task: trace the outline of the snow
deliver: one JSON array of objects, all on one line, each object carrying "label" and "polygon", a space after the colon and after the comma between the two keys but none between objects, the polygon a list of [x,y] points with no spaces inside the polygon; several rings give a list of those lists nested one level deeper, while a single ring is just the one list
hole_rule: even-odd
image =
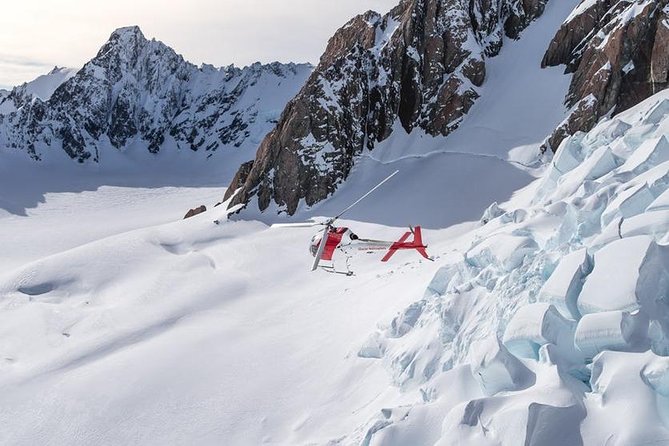
[{"label": "snow", "polygon": [[569,22],[596,4],[597,0],[582,0],[579,5],[575,8],[573,10],[569,16],[564,23],[568,23]]},{"label": "snow", "polygon": [[[390,376],[400,377],[415,364],[437,363],[435,368],[444,372],[395,381],[406,396],[417,385],[427,400],[413,402],[411,411],[422,410],[419,420],[390,421],[372,436],[390,441],[384,432],[414,432],[418,425],[430,430],[424,410],[444,419],[438,444],[516,444],[519,438],[539,444],[562,444],[562,437],[571,439],[569,444],[615,444],[662,443],[669,439],[669,414],[664,379],[666,365],[656,359],[669,353],[667,290],[667,233],[669,219],[660,199],[656,208],[650,204],[667,191],[667,163],[662,156],[652,156],[669,128],[669,113],[660,117],[648,111],[658,109],[669,93],[662,92],[627,112],[599,124],[593,131],[566,139],[554,162],[536,182],[512,195],[508,202],[499,201],[485,209],[479,226],[449,241],[448,251],[438,255],[439,267],[422,296],[416,298],[399,319],[401,331],[376,330],[364,346],[375,346],[373,358],[388,367]],[[448,392],[434,387],[448,371],[460,370],[469,367],[485,398],[471,392],[469,399],[453,407],[439,407],[438,403]],[[626,422],[631,404],[641,407],[635,423]],[[560,440],[543,437],[543,433],[560,431]],[[460,385],[453,377],[449,389]],[[408,407],[404,400],[395,407]]]},{"label": "snow", "polygon": [[25,91],[29,94],[44,101],[48,100],[56,89],[63,83],[74,76],[77,73],[78,69],[55,67],[52,71],[45,75],[39,76],[34,80],[25,84]]},{"label": "snow", "polygon": [[[331,199],[299,213],[295,219],[335,214],[397,168],[400,174],[339,222],[364,237],[396,240],[409,224],[422,224],[432,263],[411,252],[398,252],[388,264],[379,262],[379,255],[358,255],[351,259],[355,277],[309,271],[308,243],[315,230],[270,228],[265,224],[279,217],[244,214],[228,221],[223,206],[215,207],[235,170],[181,153],[160,153],[148,169],[144,153],[111,153],[104,166],[72,165],[56,157],[36,166],[9,152],[0,161],[0,322],[0,444],[190,444],[457,445],[666,444],[669,440],[669,303],[667,190],[669,165],[664,156],[663,139],[669,132],[669,92],[664,91],[590,131],[566,139],[552,163],[537,180],[509,160],[539,142],[540,129],[529,129],[513,141],[485,131],[455,152],[449,144],[489,122],[483,109],[463,122],[461,137],[428,140],[424,134],[396,135],[357,161],[351,176]],[[547,37],[575,4],[548,2],[546,15],[526,31]],[[521,41],[505,45],[498,63],[512,63],[510,56],[532,44]],[[181,221],[187,209],[205,203],[209,211]],[[400,157],[401,144],[412,146]]]},{"label": "snow", "polygon": [[632,351],[640,347],[644,349],[642,344],[646,338],[648,327],[648,320],[645,315],[639,312],[608,311],[599,313],[587,314],[579,321],[574,337],[574,344],[586,357],[593,358],[599,353],[606,350]]},{"label": "snow", "polygon": [[669,191],[665,191],[650,203],[645,210],[648,211],[656,211],[669,210]]},{"label": "snow", "polygon": [[560,315],[552,305],[541,303],[535,303],[520,308],[510,321],[505,330],[503,342],[507,349],[517,357],[522,358],[538,359],[540,346],[551,344],[561,346],[570,342],[573,337],[573,324]]},{"label": "snow", "polygon": [[[358,278],[315,280],[307,267],[306,244],[311,230],[277,232],[256,221],[213,225],[218,208],[183,222],[180,205],[196,199],[209,205],[223,190],[195,186],[143,188],[104,187],[90,194],[54,193],[23,218],[73,232],[72,240],[49,241],[53,236],[39,234],[34,225],[13,225],[11,234],[3,230],[3,247],[9,236],[27,241],[35,234],[41,241],[4,268],[0,281],[2,342],[0,419],[13,427],[0,435],[3,444],[28,442],[79,443],[214,443],[223,438],[230,444],[260,443],[271,438],[278,443],[294,443],[306,438],[325,439],[342,435],[356,426],[349,407],[359,407],[364,418],[384,406],[382,393],[394,394],[382,372],[353,353],[379,318],[389,318],[403,306],[401,300],[391,303],[387,298],[403,287],[407,300],[424,286],[405,280],[411,270],[427,280],[433,267],[418,269],[415,257],[398,255],[401,263],[374,269]],[[108,236],[92,234],[89,226],[94,215],[103,218]],[[358,225],[372,235],[397,237],[398,229],[374,230],[375,225]],[[73,219],[63,201],[75,199],[80,214]],[[373,280],[376,275],[394,272],[383,281]],[[101,214],[100,207],[115,204],[110,212]],[[339,412],[327,407],[341,400]],[[280,254],[282,262],[266,261]],[[356,376],[359,384],[351,384],[349,376]],[[3,225],[17,217],[5,216]],[[268,295],[266,283],[275,283]]]},{"label": "snow", "polygon": [[483,240],[467,252],[466,258],[467,262],[479,268],[484,268],[489,265],[494,265],[506,271],[511,271],[517,268],[522,263],[526,256],[530,255],[539,248],[534,240],[528,237],[522,237],[506,234],[498,234]]},{"label": "snow", "polygon": [[[592,390],[585,399],[585,408],[588,413],[581,426],[583,444],[600,444],[603,440],[616,445],[637,444],[661,444],[666,442],[669,436],[658,410],[657,395],[644,381],[640,372],[646,363],[654,359],[653,353],[626,353],[606,351],[596,357],[593,363],[590,383]],[[602,432],[602,425],[612,428]],[[629,422],[632,415],[634,422]]]},{"label": "snow", "polygon": [[643,142],[640,147],[635,150],[632,156],[629,157],[621,169],[622,172],[632,172],[637,175],[649,169],[649,167],[657,165],[665,161],[669,161],[669,142],[664,135],[659,138],[649,139]]},{"label": "snow", "polygon": [[543,286],[538,297],[538,301],[547,302],[553,305],[565,316],[577,320],[580,316],[577,306],[577,300],[582,288],[584,279],[592,270],[592,261],[587,253],[587,249],[581,249],[572,252],[562,258],[553,272]]},{"label": "snow", "polygon": [[540,62],[556,30],[578,2],[571,0],[562,0],[546,4],[545,13],[524,31],[519,41],[505,43],[499,55],[486,61],[486,79],[480,92],[481,96],[470,110],[457,131],[450,135],[447,142],[449,149],[474,153],[506,154],[512,149],[524,147],[522,151],[536,153],[536,149],[553,130],[567,116],[564,100],[570,81],[570,76],[565,76],[563,67],[540,69]]},{"label": "snow", "polygon": [[594,257],[595,267],[584,283],[582,291],[578,299],[578,307],[581,314],[603,311],[624,310],[638,310],[642,304],[651,302],[656,299],[656,295],[668,291],[657,287],[667,273],[664,269],[665,265],[669,266],[666,250],[657,246],[650,236],[640,235],[611,242],[596,253]]},{"label": "snow", "polygon": [[528,369],[501,344],[497,341],[489,339],[475,343],[471,348],[475,352],[472,357],[472,374],[479,383],[484,394],[489,395],[493,395],[503,391],[517,390],[531,385],[534,380],[532,372]]},{"label": "snow", "polygon": [[611,201],[603,213],[601,218],[602,226],[606,226],[615,219],[624,218],[630,218],[643,212],[651,205],[655,198],[651,190],[645,183],[631,187],[619,193],[615,199]]}]

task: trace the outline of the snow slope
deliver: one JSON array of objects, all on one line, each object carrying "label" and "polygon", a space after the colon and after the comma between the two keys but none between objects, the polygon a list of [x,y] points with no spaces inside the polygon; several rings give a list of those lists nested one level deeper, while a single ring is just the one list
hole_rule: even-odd
[{"label": "snow slope", "polygon": [[43,101],[47,101],[58,87],[77,73],[77,69],[61,67],[54,67],[54,69],[45,75],[39,76],[35,79],[25,84],[25,92]]},{"label": "snow slope", "polygon": [[[12,89],[12,91],[0,90],[0,115],[7,115],[16,111],[18,106],[38,99],[41,101],[48,101],[54,92],[58,87],[76,74],[77,70],[75,69],[59,67],[55,67],[49,73],[42,75],[31,81],[23,84]],[[4,100],[11,95],[11,100]]]},{"label": "snow slope", "polygon": [[[256,221],[213,225],[217,210],[181,222],[173,207],[186,198],[211,203],[213,189],[194,187],[133,188],[105,187],[92,192],[47,194],[46,201],[23,217],[5,214],[0,223],[12,231],[0,231],[0,242],[11,249],[11,259],[0,276],[0,385],[3,397],[0,407],[0,422],[9,427],[0,433],[1,444],[194,444],[296,444],[312,438],[323,443],[356,428],[361,413],[366,420],[387,401],[395,401],[398,394],[380,368],[359,359],[355,351],[379,318],[388,319],[419,292],[436,267],[403,252],[392,266],[364,260],[357,278],[310,274],[307,244],[311,230],[275,231]],[[38,237],[27,252],[9,239],[30,240],[38,229],[35,224],[20,224],[18,218],[50,225],[49,232]],[[401,230],[357,223],[356,230],[378,237],[396,237]],[[109,236],[86,242],[96,232],[89,227],[95,216],[102,217]],[[60,233],[72,233],[71,240],[52,240]],[[404,299],[394,296],[400,287],[405,290]],[[75,219],[70,214],[75,204],[79,211]],[[115,206],[101,215],[100,207]],[[280,255],[283,262],[270,261]]]},{"label": "snow slope", "polygon": [[507,160],[509,151],[526,146],[525,152],[532,153],[565,117],[567,111],[564,105],[564,99],[569,87],[570,76],[565,76],[563,67],[541,69],[541,60],[556,30],[577,4],[577,0],[549,1],[543,14],[524,30],[519,40],[505,42],[499,55],[486,60],[486,79],[479,91],[480,95],[457,129],[447,137],[432,137],[418,130],[407,135],[400,125],[396,125],[391,138],[373,150],[370,156],[384,162],[389,162],[408,154],[423,155],[443,151],[493,155]]}]

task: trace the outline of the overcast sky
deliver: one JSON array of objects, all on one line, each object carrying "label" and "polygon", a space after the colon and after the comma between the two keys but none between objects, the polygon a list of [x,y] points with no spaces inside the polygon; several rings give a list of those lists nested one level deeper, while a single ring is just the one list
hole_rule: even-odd
[{"label": "overcast sky", "polygon": [[9,0],[0,7],[0,88],[6,88],[32,79],[56,66],[79,67],[95,55],[115,28],[130,25],[139,25],[147,37],[163,41],[193,63],[210,63],[218,66],[230,64],[244,65],[257,61],[266,62],[275,61],[316,62],[333,32],[356,14],[371,9],[385,13],[400,0],[113,0]]}]

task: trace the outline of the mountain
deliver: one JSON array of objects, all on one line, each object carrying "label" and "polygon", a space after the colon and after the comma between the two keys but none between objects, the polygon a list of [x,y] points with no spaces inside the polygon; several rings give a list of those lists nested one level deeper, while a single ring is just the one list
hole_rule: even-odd
[{"label": "mountain", "polygon": [[294,214],[301,199],[310,206],[331,195],[351,171],[355,158],[365,150],[370,150],[389,137],[400,126],[408,133],[419,129],[430,135],[448,136],[457,127],[479,96],[479,90],[486,78],[486,59],[499,53],[506,37],[516,39],[528,24],[543,12],[546,0],[513,1],[507,0],[493,2],[478,0],[467,3],[459,0],[404,0],[384,17],[372,11],[355,17],[332,37],[317,67],[301,91],[286,107],[277,126],[260,145],[254,163],[242,166],[228,193],[242,187],[231,204],[245,203],[257,197],[257,206],[264,211],[273,201],[281,211]]},{"label": "mountain", "polygon": [[[308,208],[332,195],[348,176],[357,157],[376,148],[400,128],[407,132],[437,136],[457,135],[457,129],[467,122],[469,111],[482,95],[496,96],[495,92],[483,92],[487,78],[486,67],[501,50],[505,38],[522,39],[521,31],[545,10],[546,1],[490,1],[404,0],[385,17],[371,12],[355,18],[336,33],[312,76],[296,98],[288,104],[277,127],[260,145],[255,160],[242,166],[233,180],[226,199],[239,190],[230,204],[250,203],[248,207],[293,215],[301,202]],[[544,136],[542,151],[555,150],[564,138],[576,132],[590,130],[601,117],[613,115],[625,110],[667,86],[667,10],[665,1],[603,1],[583,0],[559,28],[545,50],[544,58],[529,63],[544,67],[566,65],[566,74],[571,76],[571,85],[564,99],[569,111],[562,122]],[[539,98],[529,106],[541,113],[545,112]],[[446,140],[441,145],[448,150],[461,151]],[[529,61],[517,60],[526,68]],[[485,128],[489,123],[477,122]]]},{"label": "mountain", "polygon": [[[139,165],[136,171],[110,172],[69,163],[53,166],[7,156],[0,168],[0,444],[117,444],[463,446],[664,445],[669,437],[669,89],[658,91],[625,111],[621,110],[648,93],[647,77],[610,68],[609,82],[600,83],[580,61],[575,69],[540,64],[572,38],[579,39],[578,24],[599,16],[582,13],[598,3],[606,13],[613,2],[554,0],[513,40],[505,38],[497,56],[485,59],[485,77],[468,112],[447,136],[430,134],[433,120],[405,128],[398,112],[389,137],[351,158],[353,165],[332,196],[309,207],[301,199],[295,216],[335,215],[396,169],[401,171],[337,222],[374,245],[342,244],[322,270],[311,271],[310,243],[322,227],[269,228],[272,213],[289,209],[272,201],[261,216],[254,193],[242,218],[229,220],[224,206],[210,206],[220,200],[220,166],[213,165],[214,180],[203,175],[203,165],[179,167],[176,173]],[[349,70],[334,85],[321,78],[319,85],[333,100],[324,104],[299,93],[266,141],[300,126],[336,136],[348,128],[334,118],[362,116],[339,103],[350,96],[337,89],[366,85],[364,64],[349,67],[350,55],[336,66]],[[606,57],[652,47],[637,35],[654,5],[642,0],[620,3],[592,38],[595,46],[577,57]],[[618,105],[585,131],[577,131],[544,153],[544,165],[533,164],[552,131],[570,120],[573,85],[586,85]],[[406,225],[421,225],[431,261],[404,249],[384,263],[380,240],[400,241]],[[308,155],[328,174],[335,156],[320,157],[321,151],[290,159],[293,140],[284,138],[285,146],[267,156],[308,164]],[[348,40],[372,38],[346,27],[330,46],[345,48]],[[663,58],[649,57],[654,87],[661,88]],[[237,179],[243,189],[257,162],[244,165]],[[461,6],[476,18],[475,1],[428,3]],[[489,1],[483,10],[499,18],[505,3]],[[205,203],[208,210],[182,221],[186,208]],[[661,21],[651,27],[653,52],[663,33]],[[297,119],[304,103],[316,112]],[[328,120],[316,113],[327,105]],[[616,30],[607,41],[608,23]]]},{"label": "mountain", "polygon": [[134,149],[156,153],[162,150],[185,150],[211,153],[223,148],[237,148],[256,145],[274,124],[282,108],[297,91],[312,69],[309,65],[283,64],[275,63],[268,65],[255,64],[242,69],[232,66],[221,68],[205,65],[199,68],[185,60],[162,42],[146,39],[138,27],[127,27],[116,30],[95,57],[73,76],[58,86],[48,98],[36,89],[41,80],[17,88],[0,102],[0,145],[27,151],[32,158],[39,160],[48,152],[62,148],[70,158],[80,161],[103,161],[105,151]]},{"label": "mountain", "polygon": [[574,73],[567,101],[572,110],[569,117],[555,131],[547,141],[546,147],[555,151],[564,138],[578,131],[590,131],[601,117],[614,115],[631,107],[669,86],[669,2],[665,0],[618,1],[606,0],[584,0],[561,27],[551,43],[542,62],[542,66],[567,65],[566,73]]},{"label": "mountain", "polygon": [[0,91],[0,115],[7,115],[18,110],[20,108],[31,103],[34,99],[38,99],[42,101],[47,101],[58,87],[76,74],[77,69],[55,67],[52,71],[33,80],[25,83],[9,91],[6,90]]}]

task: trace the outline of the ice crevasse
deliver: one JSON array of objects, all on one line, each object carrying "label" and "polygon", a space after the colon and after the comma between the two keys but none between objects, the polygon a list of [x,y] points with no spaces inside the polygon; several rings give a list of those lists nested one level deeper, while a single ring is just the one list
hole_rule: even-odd
[{"label": "ice crevasse", "polygon": [[389,418],[381,414],[362,430],[366,444],[403,444],[420,430],[421,440],[440,445],[473,444],[491,445],[506,444],[545,445],[572,444],[669,444],[669,92],[662,92],[614,118],[602,120],[590,133],[579,133],[563,141],[545,173],[530,186],[531,190],[485,212],[479,228],[458,240],[463,248],[440,256],[441,266],[421,298],[371,336],[358,355],[370,361],[382,361],[394,380],[412,402],[403,407],[403,417]]}]

